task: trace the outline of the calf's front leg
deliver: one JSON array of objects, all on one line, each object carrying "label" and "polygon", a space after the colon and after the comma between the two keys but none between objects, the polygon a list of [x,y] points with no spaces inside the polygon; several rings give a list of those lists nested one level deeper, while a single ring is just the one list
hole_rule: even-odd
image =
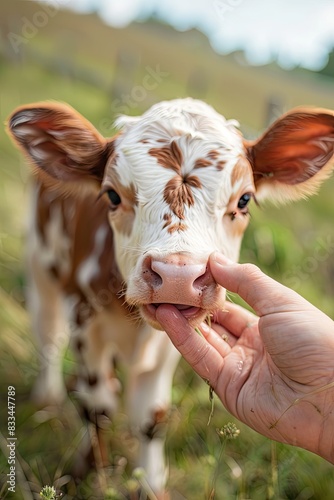
[{"label": "calf's front leg", "polygon": [[140,440],[138,465],[145,470],[148,484],[159,498],[165,498],[164,491],[168,473],[165,458],[165,437],[171,398],[172,381],[180,356],[164,332],[152,330],[149,340],[146,339],[144,349],[139,349],[140,353],[132,367],[127,396],[128,411],[132,428]]}]

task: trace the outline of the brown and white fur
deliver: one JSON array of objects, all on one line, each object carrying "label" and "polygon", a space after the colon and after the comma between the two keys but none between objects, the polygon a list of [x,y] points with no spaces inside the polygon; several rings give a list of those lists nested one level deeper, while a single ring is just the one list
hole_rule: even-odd
[{"label": "brown and white fur", "polygon": [[214,250],[222,252],[231,259],[237,261],[242,237],[248,223],[248,204],[251,198],[268,198],[278,202],[297,199],[312,194],[330,173],[334,144],[334,112],[323,109],[304,108],[293,110],[278,120],[256,141],[244,141],[234,120],[227,120],[205,103],[190,99],[180,99],[155,105],[140,117],[121,117],[117,122],[120,132],[107,140],[86,120],[68,105],[50,102],[20,106],[10,117],[8,127],[10,135],[32,163],[35,175],[32,217],[28,240],[30,286],[28,296],[35,331],[40,345],[41,371],[34,392],[42,403],[60,403],[66,394],[61,372],[61,355],[67,341],[65,321],[70,325],[71,342],[78,359],[78,378],[77,389],[88,412],[113,414],[117,410],[120,388],[115,369],[115,359],[120,360],[127,368],[126,406],[131,424],[140,439],[139,465],[145,468],[149,483],[158,496],[163,494],[167,474],[164,456],[164,440],[157,430],[166,419],[171,396],[172,378],[180,357],[155,318],[157,303],[174,303],[194,327],[224,305],[225,291],[213,281],[207,259]]}]

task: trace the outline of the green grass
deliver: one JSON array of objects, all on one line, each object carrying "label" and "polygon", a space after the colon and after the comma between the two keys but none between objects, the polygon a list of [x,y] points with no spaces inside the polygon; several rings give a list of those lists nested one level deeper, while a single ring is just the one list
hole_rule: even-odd
[{"label": "green grass", "polygon": [[[36,350],[25,305],[26,286],[24,260],[24,229],[28,211],[29,187],[27,166],[6,136],[4,130],[0,129],[1,160],[0,165],[0,354],[0,392],[4,398],[0,410],[0,427],[2,435],[6,437],[6,396],[8,384],[16,387],[17,420],[18,491],[14,497],[7,494],[6,479],[8,465],[4,456],[0,455],[0,498],[38,498],[42,486],[49,484],[67,493],[65,498],[103,498],[100,487],[101,480],[105,493],[109,487],[110,498],[122,498],[139,479],[132,477],[131,464],[136,443],[128,432],[125,415],[120,414],[106,433],[113,443],[111,458],[113,464],[106,481],[91,471],[82,483],[76,484],[69,474],[76,450],[85,433],[81,419],[70,399],[59,412],[38,410],[30,401],[29,394],[38,369]],[[173,499],[208,499],[214,486],[217,499],[332,499],[334,489],[333,467],[319,457],[295,448],[273,443],[233,420],[216,398],[211,424],[207,425],[211,409],[208,387],[182,361],[175,376],[172,414],[167,440],[167,453],[170,464],[169,485]],[[315,198],[278,209],[267,204],[260,208],[251,207],[252,220],[244,239],[241,260],[259,264],[267,273],[294,288],[327,313],[334,317],[334,239],[333,224],[334,212],[333,195],[334,181],[332,177]],[[130,113],[140,112],[153,101],[187,95],[187,76],[192,66],[199,63],[211,77],[207,100],[229,116],[236,116],[249,126],[261,128],[266,96],[280,88],[293,105],[305,102],[330,106],[326,84],[305,84],[297,96],[299,83],[287,75],[278,77],[259,69],[249,69],[247,85],[241,84],[246,69],[237,67],[229,60],[224,61],[224,71],[217,67],[219,59],[216,55],[205,56],[203,48],[188,57],[175,58],[175,44],[180,42],[136,26],[131,29],[127,38],[121,31],[116,37],[133,44],[139,32],[143,39],[141,64],[130,83],[130,87],[142,83],[146,64],[160,64],[170,75]],[[46,99],[55,99],[68,102],[91,120],[99,128],[105,119],[113,119],[112,94],[70,75],[47,70],[27,57],[12,65],[0,59],[1,107],[0,111],[2,123],[17,104]],[[73,24],[83,41],[90,26],[96,35],[92,44],[75,60],[78,67],[85,63],[102,72],[106,82],[112,83],[116,49],[110,49],[110,66],[106,69],[107,49],[99,53],[98,46],[106,35],[105,27],[98,29],[97,19],[88,17]],[[45,31],[34,40],[34,47],[51,55],[57,20],[66,28],[65,18],[60,13]],[[240,430],[240,435],[234,440],[224,442],[215,430],[233,421]],[[65,377],[69,382],[76,368],[71,353],[67,353],[64,363]],[[148,42],[155,36],[158,42],[152,45]],[[182,44],[178,51],[187,52]],[[1,439],[2,451],[7,451]],[[277,459],[277,480],[275,475]]]}]

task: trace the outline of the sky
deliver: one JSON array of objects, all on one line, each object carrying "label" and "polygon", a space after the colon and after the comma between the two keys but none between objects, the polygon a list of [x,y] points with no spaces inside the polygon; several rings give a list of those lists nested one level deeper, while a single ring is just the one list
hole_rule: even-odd
[{"label": "sky", "polygon": [[314,70],[320,69],[326,64],[329,52],[334,46],[334,0],[328,0],[57,0],[57,4],[82,12],[96,11],[106,23],[119,28],[124,27],[135,20],[145,20],[153,15],[180,30],[196,28],[206,34],[214,50],[223,54],[242,49],[251,64],[264,64],[274,60],[287,69],[299,66]]}]

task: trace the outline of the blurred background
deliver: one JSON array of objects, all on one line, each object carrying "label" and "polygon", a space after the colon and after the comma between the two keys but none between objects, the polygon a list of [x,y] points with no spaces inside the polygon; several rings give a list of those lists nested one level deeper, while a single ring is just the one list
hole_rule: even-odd
[{"label": "blurred background", "polygon": [[[2,124],[17,105],[42,100],[66,101],[90,120],[103,135],[113,135],[113,120],[120,114],[138,115],[160,100],[189,96],[205,100],[226,117],[237,119],[245,136],[254,139],[281,114],[297,105],[311,105],[334,109],[334,5],[331,0],[305,1],[269,0],[164,0],[66,0],[32,1],[12,0],[0,2],[0,111]],[[124,498],[133,481],[130,468],[132,442],[122,418],[113,423],[113,473],[101,490],[98,475],[92,472],[80,485],[75,484],[68,473],[75,449],[82,436],[82,423],[71,403],[60,415],[52,416],[38,410],[29,402],[29,393],[38,368],[36,351],[25,306],[26,288],[24,257],[24,238],[29,196],[29,169],[1,127],[0,134],[0,387],[4,403],[0,409],[1,447],[1,468],[0,498],[39,498],[38,493],[43,484],[55,484],[66,498]],[[208,389],[182,361],[175,378],[172,419],[167,444],[171,472],[170,485],[173,499],[268,499],[332,499],[334,490],[333,468],[320,459],[298,449],[272,443],[236,422],[242,432],[236,440],[224,442],[215,429],[233,420],[216,400],[212,422],[207,426],[211,406]],[[334,207],[333,200],[334,178],[330,178],[312,199],[278,208],[268,205],[251,208],[252,220],[244,239],[241,260],[257,263],[267,273],[300,293],[334,318]],[[11,497],[6,486],[6,397],[8,384],[15,386],[17,391],[18,481],[17,493]],[[64,360],[65,377],[70,378],[76,369],[70,352]],[[214,484],[217,496],[211,496]]]}]

